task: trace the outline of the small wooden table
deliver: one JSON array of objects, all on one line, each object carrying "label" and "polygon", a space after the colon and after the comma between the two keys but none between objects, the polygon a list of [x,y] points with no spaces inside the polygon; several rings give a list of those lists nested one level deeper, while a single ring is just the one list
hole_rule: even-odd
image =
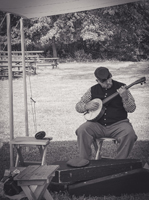
[{"label": "small wooden table", "polygon": [[44,197],[47,200],[53,200],[53,199],[48,190],[47,189],[47,188],[51,181],[53,177],[55,172],[59,167],[59,165],[46,165],[42,166],[29,166],[14,178],[14,181],[15,179],[20,187],[21,187],[28,199],[29,200],[40,200]]},{"label": "small wooden table", "polygon": [[[15,147],[17,151],[17,155],[15,165],[15,167],[21,166],[25,166],[25,164],[37,164],[41,163],[41,165],[47,164],[46,163],[46,156],[47,148],[50,142],[51,139],[52,141],[52,136],[51,138],[47,138],[40,140],[41,139],[37,139],[33,137],[17,137],[11,141],[10,140],[10,144],[11,144]],[[23,146],[28,147],[34,146],[38,147],[41,157],[41,161],[40,162],[36,161],[24,161],[22,154],[22,152],[21,151]]]}]

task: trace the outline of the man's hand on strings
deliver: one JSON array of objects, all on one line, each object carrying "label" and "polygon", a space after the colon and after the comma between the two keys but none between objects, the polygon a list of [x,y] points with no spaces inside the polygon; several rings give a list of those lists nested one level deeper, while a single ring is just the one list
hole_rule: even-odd
[{"label": "man's hand on strings", "polygon": [[126,86],[121,86],[123,87],[120,87],[117,91],[122,98],[122,99],[127,100],[128,98],[128,89],[127,91]]}]

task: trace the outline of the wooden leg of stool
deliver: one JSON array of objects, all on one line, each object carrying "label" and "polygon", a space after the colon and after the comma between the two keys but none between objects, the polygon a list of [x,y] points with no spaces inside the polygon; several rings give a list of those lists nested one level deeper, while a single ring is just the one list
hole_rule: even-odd
[{"label": "wooden leg of stool", "polygon": [[46,157],[47,149],[48,145],[47,144],[44,148],[43,153],[41,165],[45,165],[46,163]]},{"label": "wooden leg of stool", "polygon": [[18,167],[19,165],[19,157],[18,152],[16,156],[15,167]]},{"label": "wooden leg of stool", "polygon": [[103,142],[104,141],[99,141],[101,140],[97,141],[98,145],[97,143],[98,147],[98,151],[97,149],[95,160],[101,159],[101,150]]},{"label": "wooden leg of stool", "polygon": [[41,158],[42,160],[43,155],[44,147],[42,147],[41,145],[39,146],[38,147]]},{"label": "wooden leg of stool", "polygon": [[41,160],[41,165],[45,165],[46,163],[46,155],[47,149],[47,145],[45,146],[40,146],[42,145],[38,146],[39,152],[40,152]]},{"label": "wooden leg of stool", "polygon": [[22,156],[21,149],[22,151],[22,147],[20,146],[15,146],[15,147],[17,151],[17,155],[16,160],[15,167],[18,167],[20,162],[21,166],[24,166],[24,160]]}]

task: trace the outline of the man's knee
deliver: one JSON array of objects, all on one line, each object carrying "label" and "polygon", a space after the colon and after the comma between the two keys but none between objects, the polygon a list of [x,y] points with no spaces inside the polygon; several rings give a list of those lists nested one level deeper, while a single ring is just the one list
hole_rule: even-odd
[{"label": "man's knee", "polygon": [[79,127],[76,131],[77,138],[78,136],[79,138],[82,137],[82,138],[85,137],[86,133],[86,132]]},{"label": "man's knee", "polygon": [[80,127],[78,127],[77,131],[76,129],[76,134],[77,136],[84,135],[86,131],[85,132],[85,127],[83,123]]},{"label": "man's knee", "polygon": [[127,130],[126,130],[129,138],[130,140],[135,141],[137,140],[137,135],[136,135],[134,130],[131,124],[128,126],[127,125]]},{"label": "man's knee", "polygon": [[89,132],[90,132],[90,123],[86,122],[81,125],[80,126],[76,131],[76,134],[78,135],[82,134],[80,135],[84,134],[83,135]]},{"label": "man's knee", "polygon": [[79,140],[83,140],[86,141],[84,140],[88,141],[92,141],[95,136],[93,135],[95,134],[93,129],[90,127],[90,123],[86,123],[82,124],[76,131],[76,134]]},{"label": "man's knee", "polygon": [[125,140],[131,143],[135,142],[137,139],[137,135],[136,135],[134,130],[131,124],[129,123],[123,123],[122,127],[121,128],[121,133],[117,139],[118,143],[121,141]]},{"label": "man's knee", "polygon": [[125,126],[125,133],[128,139],[128,140],[133,142],[134,140],[134,143],[137,139],[137,135],[136,135],[134,130],[131,124],[127,124],[127,126]]}]

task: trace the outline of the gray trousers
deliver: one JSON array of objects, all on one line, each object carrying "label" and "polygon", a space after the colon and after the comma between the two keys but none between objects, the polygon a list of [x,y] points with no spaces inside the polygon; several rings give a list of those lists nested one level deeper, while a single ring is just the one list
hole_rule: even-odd
[{"label": "gray trousers", "polygon": [[128,119],[126,119],[105,127],[100,124],[96,122],[90,122],[88,121],[82,124],[76,131],[78,144],[80,157],[86,159],[90,159],[91,157],[92,152],[91,147],[92,143],[98,138],[105,137],[115,138],[117,141],[118,142],[117,155],[115,158],[116,159],[126,159],[131,151],[134,144],[137,139],[137,137],[131,124]]}]

